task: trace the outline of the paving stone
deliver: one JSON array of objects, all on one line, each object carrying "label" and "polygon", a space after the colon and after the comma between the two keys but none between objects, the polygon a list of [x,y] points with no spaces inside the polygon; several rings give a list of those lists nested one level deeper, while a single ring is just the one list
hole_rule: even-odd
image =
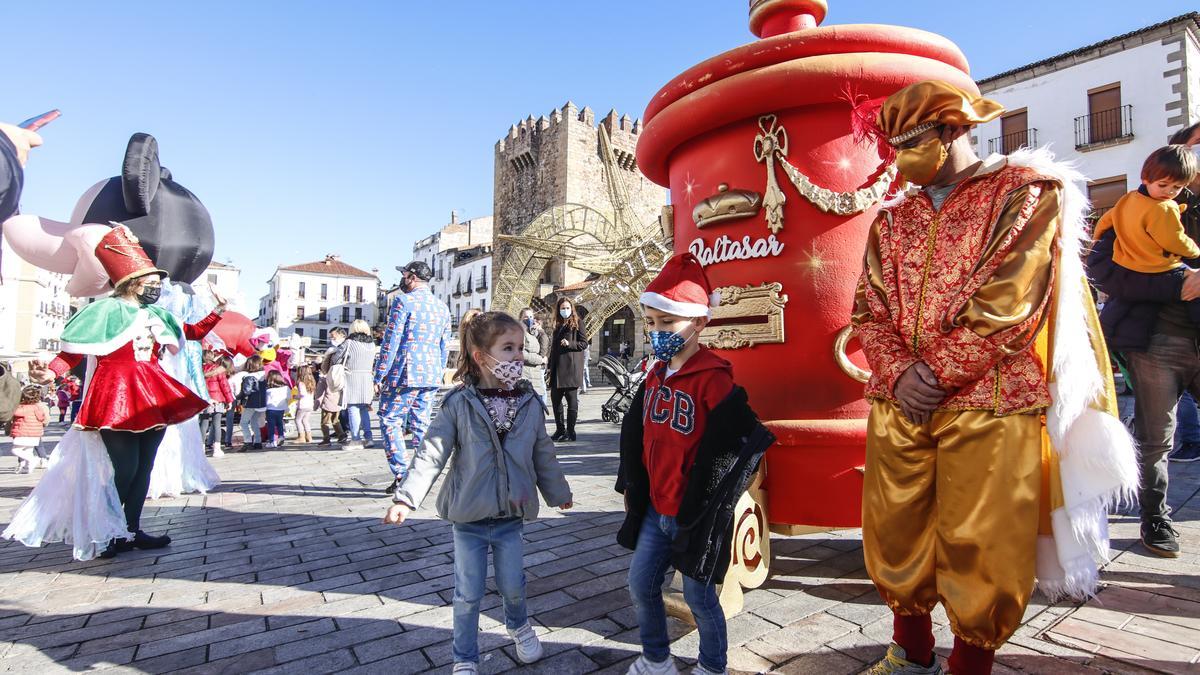
[{"label": "paving stone", "polygon": [[[110,561],[74,562],[65,546],[34,550],[0,541],[0,672],[47,673],[102,669],[108,672],[285,673],[446,671],[451,655],[453,548],[450,526],[425,509],[401,528],[382,525],[379,493],[372,481],[385,475],[379,454],[334,452],[296,446],[283,450],[228,455],[218,466],[226,483],[215,493],[149,502],[143,526],[173,534],[172,547],[159,551],[135,551]],[[481,605],[481,672],[623,672],[640,652],[637,622],[625,585],[631,553],[613,539],[624,517],[619,495],[611,490],[616,426],[586,422],[578,445],[558,449],[580,508],[564,513],[549,512],[525,528],[528,608],[547,655],[532,668],[519,666],[503,624],[503,610],[491,580]],[[1200,664],[1200,465],[1172,466],[1172,501],[1184,539],[1184,554],[1176,561],[1151,558],[1140,551],[1137,515],[1111,518],[1114,562],[1104,571],[1105,588],[1089,603],[1049,603],[1035,595],[1017,635],[998,654],[994,674],[1187,672]],[[890,616],[863,570],[860,531],[840,530],[795,537],[774,537],[771,575],[762,587],[746,592],[743,612],[729,620],[731,672],[858,673],[883,656],[890,633]],[[667,626],[680,667],[694,666],[699,638],[694,628],[671,617]],[[0,522],[9,515],[37,478],[0,473]],[[933,615],[937,653],[947,654],[953,639],[940,606]],[[584,395],[584,418],[592,417],[605,395]]]}]

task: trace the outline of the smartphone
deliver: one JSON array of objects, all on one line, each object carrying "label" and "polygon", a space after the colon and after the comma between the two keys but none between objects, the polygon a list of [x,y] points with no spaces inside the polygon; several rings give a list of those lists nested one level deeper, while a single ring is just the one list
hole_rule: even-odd
[{"label": "smartphone", "polygon": [[61,112],[57,108],[44,113],[30,118],[20,123],[19,127],[33,131],[36,131],[45,125],[61,116]]}]

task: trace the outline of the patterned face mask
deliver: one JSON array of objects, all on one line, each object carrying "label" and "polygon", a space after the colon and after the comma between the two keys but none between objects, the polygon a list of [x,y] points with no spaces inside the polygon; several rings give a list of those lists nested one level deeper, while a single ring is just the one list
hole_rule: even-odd
[{"label": "patterned face mask", "polygon": [[668,361],[681,351],[690,339],[695,336],[696,332],[685,338],[680,332],[660,331],[650,331],[649,335],[651,346],[657,358],[662,361]]},{"label": "patterned face mask", "polygon": [[490,368],[491,373],[495,376],[500,383],[503,389],[512,389],[515,385],[523,376],[523,372],[524,360],[519,358],[509,361],[501,361],[493,357],[489,353],[485,355],[495,363]]}]

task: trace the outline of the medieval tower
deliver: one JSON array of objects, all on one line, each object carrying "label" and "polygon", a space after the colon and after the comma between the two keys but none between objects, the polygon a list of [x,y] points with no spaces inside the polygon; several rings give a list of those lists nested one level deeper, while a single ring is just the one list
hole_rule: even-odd
[{"label": "medieval tower", "polygon": [[[563,107],[537,119],[531,116],[510,128],[508,134],[496,143],[494,177],[494,230],[497,235],[518,233],[541,212],[558,205],[579,204],[589,206],[611,217],[614,210],[608,192],[597,123],[593,111],[586,106],[581,109],[569,102]],[[667,197],[666,190],[648,180],[637,168],[634,155],[641,124],[625,115],[619,117],[615,110],[598,122],[608,131],[616,162],[628,191],[630,212],[639,224],[657,220]],[[552,286],[565,286],[582,280],[587,276],[557,260],[546,271],[544,282]],[[501,246],[496,246],[494,270],[500,269]]]}]

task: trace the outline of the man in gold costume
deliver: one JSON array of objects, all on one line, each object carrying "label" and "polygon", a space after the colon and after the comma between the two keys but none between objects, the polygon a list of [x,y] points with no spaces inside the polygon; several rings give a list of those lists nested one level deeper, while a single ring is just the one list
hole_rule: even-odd
[{"label": "man in gold costume", "polygon": [[[1051,593],[1090,594],[1096,579],[1095,559],[1108,544],[1102,509],[1131,487],[1132,447],[1112,412],[1111,379],[1104,371],[1106,357],[1077,255],[1083,204],[1065,169],[1044,152],[980,160],[970,142],[969,127],[994,119],[1004,111],[999,104],[941,81],[914,83],[884,100],[874,117],[876,137],[886,140],[901,174],[914,186],[882,208],[870,231],[852,322],[873,373],[865,393],[873,401],[868,423],[863,509],[864,553],[869,574],[894,615],[894,638],[887,655],[872,673],[940,673],[929,614],[940,600],[956,636],[948,670],[957,674],[990,672],[994,653],[1019,626],[1037,577]],[[1096,427],[1105,450],[1097,461],[1114,468],[1092,477],[1086,503],[1064,504],[1060,475],[1072,471],[1064,457],[1082,417],[1092,421],[1107,418]],[[1090,527],[1074,548],[1057,540],[1078,520]],[[1055,383],[1082,372],[1064,394]],[[1068,347],[1077,352],[1072,358],[1056,357]]]}]

